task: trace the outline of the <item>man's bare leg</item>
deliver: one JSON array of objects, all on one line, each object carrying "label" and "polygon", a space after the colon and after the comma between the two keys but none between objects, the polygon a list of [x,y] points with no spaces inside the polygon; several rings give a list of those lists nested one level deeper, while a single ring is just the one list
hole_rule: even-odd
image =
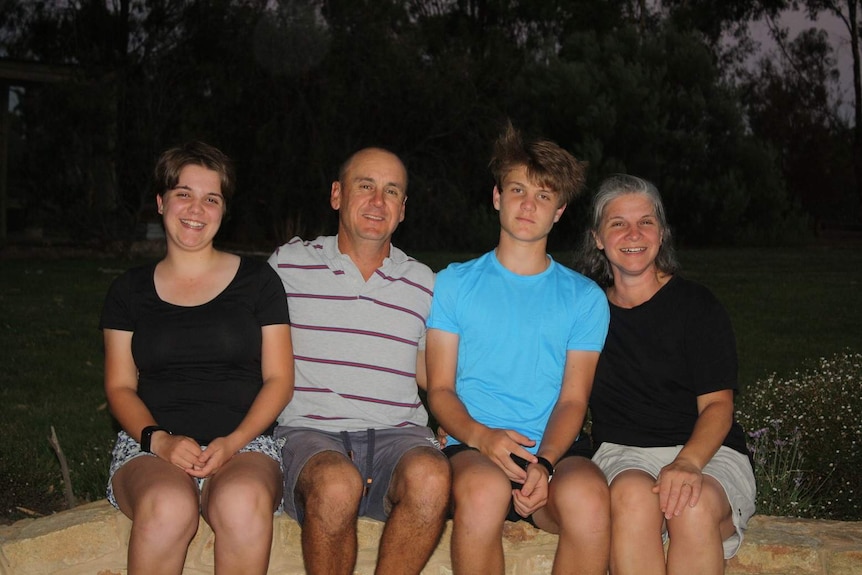
[{"label": "man's bare leg", "polygon": [[305,568],[308,575],[349,575],[353,572],[357,555],[357,524],[358,510],[363,487],[360,475],[355,466],[342,454],[332,451],[326,451],[313,456],[303,469],[297,482],[296,495],[304,510],[301,539]]},{"label": "man's bare leg", "polygon": [[388,495],[393,506],[385,526],[381,540],[376,571],[377,575],[420,573],[436,547],[445,524],[451,484],[451,471],[446,457],[434,448],[418,447],[410,450],[402,456],[394,472]]}]

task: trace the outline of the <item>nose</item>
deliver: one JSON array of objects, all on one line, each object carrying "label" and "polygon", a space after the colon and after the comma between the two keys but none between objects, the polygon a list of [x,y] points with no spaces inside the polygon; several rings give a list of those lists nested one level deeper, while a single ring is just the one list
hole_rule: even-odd
[{"label": "nose", "polygon": [[378,188],[374,192],[371,199],[375,205],[384,205],[384,191]]},{"label": "nose", "polygon": [[204,212],[204,208],[203,203],[206,200],[202,198],[195,198],[189,205],[189,211],[195,213],[200,213]]},{"label": "nose", "polygon": [[521,203],[522,210],[527,211],[531,212],[536,210],[536,206],[535,199],[528,195],[525,195]]}]

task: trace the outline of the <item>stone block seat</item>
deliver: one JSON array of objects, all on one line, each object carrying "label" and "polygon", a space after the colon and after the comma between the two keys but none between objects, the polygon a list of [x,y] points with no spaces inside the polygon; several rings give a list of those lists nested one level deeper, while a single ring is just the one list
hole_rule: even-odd
[{"label": "stone block seat", "polygon": [[[131,522],[105,501],[98,501],[47,517],[23,520],[7,526],[0,526],[0,575],[126,575],[126,550]],[[862,522],[843,522],[754,516],[740,554],[727,563],[726,575],[862,575]],[[557,538],[523,523],[507,524],[504,535],[507,575],[537,575],[550,573]],[[301,554],[299,526],[287,516],[275,517],[273,549],[269,575],[299,575],[304,573]],[[213,533],[203,521],[189,549],[184,571],[185,575],[213,574]],[[362,518],[359,525],[359,551],[355,574],[372,575],[382,523]],[[423,572],[427,575],[451,575],[449,556],[450,522],[434,554]]]}]

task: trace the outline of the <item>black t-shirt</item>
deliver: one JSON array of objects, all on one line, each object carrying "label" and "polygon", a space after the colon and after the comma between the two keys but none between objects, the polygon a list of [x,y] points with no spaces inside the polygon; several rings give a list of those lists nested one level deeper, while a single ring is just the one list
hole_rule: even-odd
[{"label": "black t-shirt", "polygon": [[[235,277],[223,292],[207,303],[197,306],[178,306],[162,301],[156,291],[154,281],[155,263],[129,270],[114,281],[107,294],[99,327],[133,332],[132,354],[139,373],[138,394],[159,424],[174,433],[191,437],[203,445],[234,431],[246,414],[262,385],[261,360],[262,326],[289,323],[288,311],[283,285],[275,272],[267,263],[243,257]],[[265,433],[272,434],[274,422]]]},{"label": "black t-shirt", "polygon": [[[606,441],[619,444],[646,447],[681,445],[689,440],[698,416],[697,396],[725,389],[737,390],[737,356],[734,336],[729,315],[708,288],[674,275],[649,301],[631,309],[610,305],[611,313],[609,331],[598,365],[590,401],[593,435],[596,445]],[[735,420],[723,444],[748,456],[744,432]]]}]

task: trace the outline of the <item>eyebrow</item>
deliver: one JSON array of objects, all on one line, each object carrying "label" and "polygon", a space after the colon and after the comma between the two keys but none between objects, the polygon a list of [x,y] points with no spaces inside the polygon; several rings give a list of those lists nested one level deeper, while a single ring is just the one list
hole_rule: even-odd
[{"label": "eyebrow", "polygon": [[[626,219],[626,217],[622,215],[614,215],[610,214],[605,217],[610,220],[615,219]],[[657,216],[654,214],[646,214],[639,216],[635,219],[644,219],[646,218],[657,219]]]},{"label": "eyebrow", "polygon": [[[546,186],[540,184],[533,187],[539,188],[539,193],[548,193],[552,194],[559,195],[558,191]],[[511,181],[506,184],[503,188],[515,185],[521,188],[525,188],[531,184],[526,184],[520,181]]]},{"label": "eyebrow", "polygon": [[[172,187],[171,190],[184,189],[182,190],[194,191],[190,186],[186,185],[182,185],[178,184],[178,185]],[[209,196],[215,196],[223,199],[224,195],[220,192],[204,192]]]},{"label": "eyebrow", "polygon": [[[374,178],[366,176],[357,176],[353,181],[359,183],[364,182],[368,182],[377,185],[377,182]],[[394,187],[403,192],[404,186],[397,182],[388,182],[390,183],[384,184],[384,188],[389,186]]]}]

